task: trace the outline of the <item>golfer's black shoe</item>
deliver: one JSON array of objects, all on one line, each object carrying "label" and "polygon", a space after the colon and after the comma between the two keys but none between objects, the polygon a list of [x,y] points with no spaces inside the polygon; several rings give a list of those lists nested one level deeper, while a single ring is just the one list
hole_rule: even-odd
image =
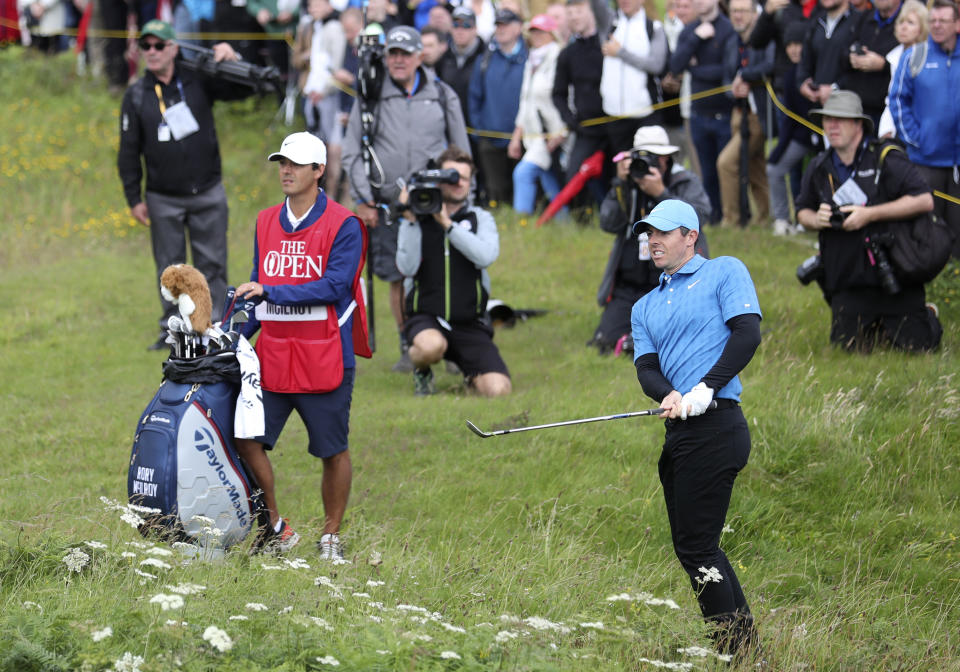
[{"label": "golfer's black shoe", "polygon": [[166,343],[167,333],[161,333],[155,342],[154,342],[147,347],[147,351],[157,351],[169,349],[169,345]]}]

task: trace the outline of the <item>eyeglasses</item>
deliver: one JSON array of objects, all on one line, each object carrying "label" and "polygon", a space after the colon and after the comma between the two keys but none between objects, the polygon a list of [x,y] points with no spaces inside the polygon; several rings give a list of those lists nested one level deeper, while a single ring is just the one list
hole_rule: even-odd
[{"label": "eyeglasses", "polygon": [[139,46],[140,50],[146,52],[151,50],[162,51],[168,46],[168,42],[150,42],[140,41]]}]

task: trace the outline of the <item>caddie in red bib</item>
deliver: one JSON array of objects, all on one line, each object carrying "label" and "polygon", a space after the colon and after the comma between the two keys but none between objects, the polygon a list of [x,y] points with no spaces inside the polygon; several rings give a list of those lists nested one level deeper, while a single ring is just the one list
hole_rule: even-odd
[{"label": "caddie in red bib", "polygon": [[347,440],[356,355],[370,357],[363,286],[361,276],[367,245],[366,230],[354,214],[328,197],[318,184],[327,163],[324,142],[309,133],[295,133],[284,139],[280,151],[270,155],[268,160],[277,161],[284,202],[258,213],[252,279],[236,288],[237,297],[262,299],[244,333],[249,337],[259,328],[256,350],[260,359],[266,432],[256,439],[238,440],[238,450],[263,492],[270,519],[268,525],[265,520],[254,549],[281,552],[291,549],[300,537],[278,513],[272,467],[266,452],[276,443],[290,413],[295,409],[307,427],[310,453],[323,460],[324,467],[321,491],[325,510],[325,526],[318,545],[321,558],[341,563],[343,554],[338,532],[346,507],[352,476]]}]

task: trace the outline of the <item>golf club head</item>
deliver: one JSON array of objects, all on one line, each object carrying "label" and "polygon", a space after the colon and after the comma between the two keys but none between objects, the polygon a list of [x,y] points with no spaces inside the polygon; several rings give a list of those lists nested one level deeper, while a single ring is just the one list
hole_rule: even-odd
[{"label": "golf club head", "polygon": [[474,433],[482,438],[488,438],[491,434],[484,432],[471,422],[472,421],[467,420],[466,423],[467,427]]},{"label": "golf club head", "polygon": [[180,333],[184,333],[186,331],[184,322],[180,316],[176,315],[172,315],[168,320],[167,325],[168,330],[172,332]]}]

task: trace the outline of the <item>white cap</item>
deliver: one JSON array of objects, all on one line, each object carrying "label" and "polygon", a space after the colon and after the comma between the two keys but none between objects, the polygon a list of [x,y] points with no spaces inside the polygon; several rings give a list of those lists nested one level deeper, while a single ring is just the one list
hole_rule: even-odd
[{"label": "white cap", "polygon": [[286,158],[294,163],[302,165],[321,164],[326,165],[326,147],[322,140],[309,132],[298,132],[287,136],[282,142],[280,150],[267,156],[269,161],[276,161],[282,158]]},{"label": "white cap", "polygon": [[670,144],[669,138],[667,132],[660,126],[645,126],[638,129],[634,137],[634,149],[641,150],[660,155],[669,155],[679,151],[679,147]]}]

